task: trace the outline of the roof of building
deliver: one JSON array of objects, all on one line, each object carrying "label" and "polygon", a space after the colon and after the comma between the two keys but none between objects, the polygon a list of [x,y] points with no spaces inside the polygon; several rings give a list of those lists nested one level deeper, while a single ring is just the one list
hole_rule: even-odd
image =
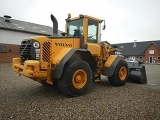
[{"label": "roof of building", "polygon": [[[53,28],[48,26],[42,25],[37,24],[23,21],[13,19],[12,20],[10,16],[5,17],[1,17],[0,15],[0,29],[5,29],[10,30],[23,32],[36,34],[45,35],[53,35]],[[58,29],[58,34],[61,35],[62,31],[59,31]]]},{"label": "roof of building", "polygon": [[146,49],[152,44],[154,44],[159,50],[160,48],[160,40],[153,40],[155,41],[150,41],[136,42],[125,43],[115,44],[114,45],[118,46],[118,49],[122,50],[122,54],[125,56],[143,56]]}]

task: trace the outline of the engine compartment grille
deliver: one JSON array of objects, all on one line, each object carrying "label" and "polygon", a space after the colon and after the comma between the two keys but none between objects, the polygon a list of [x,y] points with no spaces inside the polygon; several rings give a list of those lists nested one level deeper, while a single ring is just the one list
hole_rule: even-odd
[{"label": "engine compartment grille", "polygon": [[21,59],[22,61],[20,62],[24,62],[26,60],[31,59],[31,45],[30,40],[25,40],[21,42],[19,53],[21,57]]},{"label": "engine compartment grille", "polygon": [[31,44],[28,44],[31,42],[27,41],[23,41],[21,44],[20,49],[20,55],[25,56],[26,55],[30,55],[31,49]]},{"label": "engine compartment grille", "polygon": [[44,42],[42,46],[42,60],[47,61],[45,62],[50,62],[51,52],[51,43],[49,42]]}]

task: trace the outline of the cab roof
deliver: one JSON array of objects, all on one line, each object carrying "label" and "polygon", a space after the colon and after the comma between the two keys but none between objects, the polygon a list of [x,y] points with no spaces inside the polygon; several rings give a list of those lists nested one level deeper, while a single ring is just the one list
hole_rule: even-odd
[{"label": "cab roof", "polygon": [[71,20],[76,20],[77,19],[84,18],[91,19],[97,21],[101,23],[103,20],[98,18],[93,17],[88,15],[83,15],[81,14],[77,17],[71,18]]}]

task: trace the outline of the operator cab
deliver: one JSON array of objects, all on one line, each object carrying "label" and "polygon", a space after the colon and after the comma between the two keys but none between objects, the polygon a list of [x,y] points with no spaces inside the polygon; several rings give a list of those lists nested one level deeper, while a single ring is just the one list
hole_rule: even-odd
[{"label": "operator cab", "polygon": [[66,30],[67,36],[72,36],[79,37],[83,36],[84,38],[84,42],[86,43],[90,42],[88,43],[96,43],[100,41],[101,37],[101,24],[103,20],[100,20],[100,19],[85,15],[79,15],[79,17],[73,18],[72,19],[70,14],[69,14],[67,19],[66,20]]}]

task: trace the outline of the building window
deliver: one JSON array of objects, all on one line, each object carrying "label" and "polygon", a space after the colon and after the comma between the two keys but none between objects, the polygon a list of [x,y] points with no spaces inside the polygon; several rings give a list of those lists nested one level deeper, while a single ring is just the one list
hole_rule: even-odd
[{"label": "building window", "polygon": [[154,50],[149,50],[149,54],[154,54]]},{"label": "building window", "polygon": [[7,53],[8,51],[7,46],[5,45],[0,45],[0,53]]},{"label": "building window", "polygon": [[159,57],[158,55],[157,60],[160,60],[160,56]]}]

